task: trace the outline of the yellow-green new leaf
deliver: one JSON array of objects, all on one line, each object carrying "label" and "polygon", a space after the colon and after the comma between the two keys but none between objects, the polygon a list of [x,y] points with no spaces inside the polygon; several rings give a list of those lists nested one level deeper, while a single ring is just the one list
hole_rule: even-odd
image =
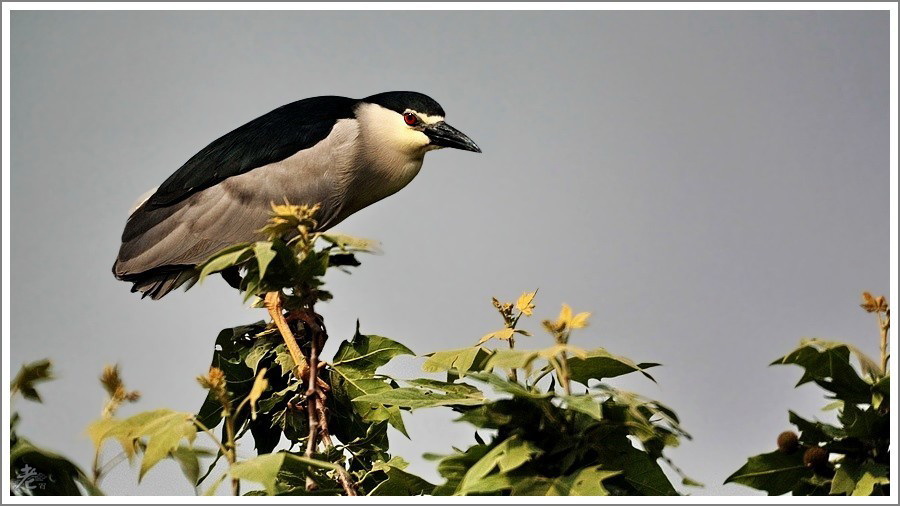
[{"label": "yellow-green new leaf", "polygon": [[139,473],[139,481],[154,466],[161,460],[168,456],[178,448],[182,439],[187,439],[190,443],[194,440],[197,430],[193,422],[193,414],[177,412],[166,410],[155,411],[155,416],[150,418],[143,424],[135,427],[135,439],[143,437],[148,438]]},{"label": "yellow-green new leaf", "polygon": [[98,449],[106,438],[113,438],[119,441],[128,457],[134,455],[135,449],[140,441],[147,440],[139,473],[139,480],[162,459],[171,455],[178,449],[184,438],[190,443],[195,439],[197,429],[193,421],[194,414],[162,409],[138,414],[124,420],[106,419],[96,422],[89,427],[88,432]]},{"label": "yellow-green new leaf", "polygon": [[428,372],[443,372],[453,370],[457,371],[460,375],[464,375],[470,371],[474,370],[483,371],[487,358],[491,356],[492,352],[480,346],[437,352],[430,354],[422,366],[423,371]]},{"label": "yellow-green new leaf", "polygon": [[477,345],[479,345],[492,339],[505,340],[509,340],[514,334],[514,329],[510,328],[506,328],[493,332],[487,334],[481,338]]},{"label": "yellow-green new leaf", "polygon": [[328,233],[320,235],[323,239],[337,246],[343,251],[356,252],[381,253],[380,243],[375,240],[357,237],[336,233]]},{"label": "yellow-green new leaf", "polygon": [[588,325],[588,320],[591,315],[591,312],[584,312],[574,315],[571,319],[569,327],[573,329],[583,328]]},{"label": "yellow-green new leaf", "polygon": [[533,291],[534,292],[526,292],[521,295],[518,299],[516,303],[516,308],[523,314],[527,316],[531,316],[535,307],[533,301],[535,297],[537,292]]},{"label": "yellow-green new leaf", "polygon": [[860,464],[845,458],[835,472],[830,493],[834,495],[871,496],[876,485],[889,485],[889,467],[871,462]]},{"label": "yellow-green new leaf", "polygon": [[265,279],[264,278],[267,268],[270,263],[276,256],[276,251],[272,249],[272,243],[260,241],[253,244],[253,249],[259,270],[259,280]]},{"label": "yellow-green new leaf", "polygon": [[251,419],[256,421],[257,413],[257,402],[268,386],[268,381],[265,377],[268,368],[262,368],[257,375],[248,397],[251,409]]},{"label": "yellow-green new leaf", "polygon": [[198,282],[204,280],[208,275],[236,265],[249,256],[251,245],[247,243],[242,243],[237,245],[224,249],[211,258],[201,266]]}]

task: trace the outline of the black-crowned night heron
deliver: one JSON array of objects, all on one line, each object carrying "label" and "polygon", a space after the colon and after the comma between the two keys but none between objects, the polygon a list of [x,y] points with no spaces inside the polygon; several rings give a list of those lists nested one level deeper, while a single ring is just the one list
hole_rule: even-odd
[{"label": "black-crowned night heron", "polygon": [[193,156],[135,208],[127,220],[113,274],[119,279],[133,283],[133,289],[156,300],[196,276],[196,266],[227,246],[261,239],[259,231],[269,218],[272,203],[321,204],[317,217],[319,231],[328,229],[354,213],[402,189],[418,174],[427,151],[447,146],[480,153],[479,147],[466,135],[444,122],[445,112],[437,102],[424,94],[413,92],[387,92],[360,99],[331,96],[310,98],[284,105],[220,137]]}]

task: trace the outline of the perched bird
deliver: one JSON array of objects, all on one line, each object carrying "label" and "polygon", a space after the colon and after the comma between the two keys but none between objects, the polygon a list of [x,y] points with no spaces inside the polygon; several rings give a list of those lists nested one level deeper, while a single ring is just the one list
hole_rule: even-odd
[{"label": "perched bird", "polygon": [[361,99],[332,96],[313,97],[287,104],[253,120],[220,137],[194,155],[133,210],[126,223],[118,256],[112,269],[116,278],[133,283],[132,290],[157,300],[196,276],[196,267],[224,247],[261,238],[259,231],[268,219],[272,203],[322,205],[317,214],[318,231],[328,229],[354,213],[404,188],[419,172],[426,152],[446,146],[481,153],[480,148],[467,136],[444,121],[445,112],[435,100],[419,92],[385,92]]}]

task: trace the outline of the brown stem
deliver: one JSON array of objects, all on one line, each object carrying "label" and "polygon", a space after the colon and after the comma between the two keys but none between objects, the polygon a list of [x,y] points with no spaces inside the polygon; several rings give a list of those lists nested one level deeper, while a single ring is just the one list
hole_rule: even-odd
[{"label": "brown stem", "polygon": [[[510,370],[508,377],[513,383],[518,381],[517,369],[514,368]],[[508,341],[510,350],[515,349],[515,342],[514,337],[510,337]]]},{"label": "brown stem", "polygon": [[565,352],[563,352],[560,357],[560,361],[562,366],[563,372],[564,373],[560,379],[563,388],[566,395],[571,395],[570,375],[567,356]]},{"label": "brown stem", "polygon": [[[320,433],[321,439],[328,450],[332,449],[334,445],[330,435],[327,419],[327,412],[325,394],[321,389],[317,389],[319,398],[317,404],[317,413],[319,421]],[[351,477],[347,471],[343,466],[339,466],[338,473],[338,479],[347,496],[357,496],[356,488]]]},{"label": "brown stem", "polygon": [[557,371],[557,375],[559,382],[562,386],[566,395],[571,395],[570,373],[567,354],[564,350],[558,356],[559,370]]},{"label": "brown stem", "polygon": [[[328,449],[333,448],[328,422],[326,392],[329,388],[327,383],[318,377],[319,371],[319,353],[327,339],[327,332],[320,323],[321,318],[312,309],[297,312],[294,316],[301,321],[309,331],[311,343],[307,377],[307,399],[308,421],[310,428],[305,456],[311,458],[315,448],[317,436]],[[356,490],[351,477],[343,466],[339,466],[338,473],[338,479],[347,496],[357,496]],[[307,483],[307,490],[312,490],[316,485],[309,477]]]},{"label": "brown stem", "polygon": [[[236,444],[235,435],[234,416],[228,415],[225,420],[228,442],[226,445],[229,451],[226,456],[230,465],[236,464]],[[235,497],[240,495],[240,480],[237,478],[232,478],[232,493]]]},{"label": "brown stem", "polygon": [[[288,317],[302,321],[310,337],[310,353],[308,361],[304,356],[300,348],[283,312],[282,295],[280,291],[267,293],[264,300],[269,313],[280,332],[296,365],[294,373],[297,378],[307,382],[306,398],[309,430],[305,456],[312,459],[319,437],[329,450],[333,445],[329,433],[326,407],[326,392],[329,388],[328,384],[318,377],[319,367],[319,352],[327,338],[327,334],[317,321],[317,316],[311,308],[293,312]],[[347,496],[356,496],[355,487],[348,472],[341,466],[338,472],[338,478]],[[317,486],[309,476],[306,481],[306,490],[312,490]]]},{"label": "brown stem", "polygon": [[[306,458],[312,458],[317,444],[316,440],[319,432],[319,420],[317,406],[319,398],[316,386],[318,378],[318,340],[314,330],[310,329],[312,335],[310,349],[308,373],[308,387],[306,393],[309,431],[305,454]],[[314,490],[316,486],[312,478],[307,477],[306,484],[307,491]]]}]

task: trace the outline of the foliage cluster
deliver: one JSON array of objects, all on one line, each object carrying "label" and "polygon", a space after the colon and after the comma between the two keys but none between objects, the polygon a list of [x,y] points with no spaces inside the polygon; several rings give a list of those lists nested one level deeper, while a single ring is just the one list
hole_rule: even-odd
[{"label": "foliage cluster", "polygon": [[[126,389],[117,366],[105,369],[99,379],[108,396],[99,418],[87,428],[96,451],[89,475],[63,457],[35,446],[17,433],[18,414],[11,419],[12,492],[21,495],[99,494],[102,478],[121,461],[139,462],[139,480],[165,459],[174,459],[198,493],[215,494],[228,482],[234,495],[469,495],[678,495],[668,476],[680,476],[682,485],[699,487],[666,457],[666,450],[689,438],[673,410],[657,401],[609,385],[610,379],[637,374],[655,382],[648,371],[660,364],[635,362],[599,347],[581,348],[571,341],[585,332],[592,316],[563,305],[557,316],[537,324],[548,345],[521,346],[539,338],[523,325],[535,315],[537,291],[523,293],[514,303],[492,299],[502,325],[468,347],[424,354],[421,378],[400,379],[386,373],[395,358],[415,355],[410,348],[393,339],[356,330],[328,361],[318,356],[328,335],[314,304],[331,298],[322,280],[329,268],[346,269],[360,265],[355,255],[378,248],[372,241],[316,232],[315,207],[275,205],[263,240],[227,248],[197,268],[199,280],[219,271],[255,307],[267,309],[270,319],[222,330],[216,339],[209,371],[196,379],[208,393],[197,413],[158,409],[120,418],[121,405],[138,401],[139,393]],[[887,345],[889,314],[886,300],[865,294],[863,308],[879,318],[883,358],[879,365],[850,345],[811,339],[772,364],[795,364],[805,371],[797,386],[812,382],[827,390],[840,425],[808,420],[790,411],[789,420],[799,431],[780,434],[777,450],[752,457],[726,480],[775,494],[820,495],[828,494],[881,495],[889,493],[889,384]],[[424,456],[436,464],[441,483],[431,483],[410,472],[407,461],[391,452],[389,426],[408,438],[405,421],[416,409],[450,409],[456,421],[474,428],[473,442],[465,448],[448,448],[446,454]],[[52,377],[49,361],[25,365],[10,386],[14,395],[40,402],[36,384]],[[109,446],[121,448],[113,458],[105,460]]]},{"label": "foliage cluster", "polygon": [[[139,480],[165,458],[175,459],[198,492],[213,494],[229,481],[233,493],[276,495],[677,495],[662,466],[671,464],[663,452],[687,437],[674,411],[659,402],[611,386],[605,381],[628,374],[646,375],[656,363],[637,363],[601,348],[582,349],[569,342],[573,333],[588,325],[589,313],[575,313],[565,304],[556,318],[542,321],[551,345],[532,349],[514,346],[532,334],[519,324],[534,313],[536,292],[525,293],[514,303],[493,301],[504,325],[471,347],[425,354],[422,378],[398,379],[383,372],[395,357],[415,355],[408,347],[390,338],[359,332],[341,343],[333,357],[326,361],[317,356],[327,332],[313,305],[332,296],[322,286],[326,270],[360,265],[354,254],[375,250],[373,242],[339,235],[315,233],[315,208],[287,205],[273,206],[273,217],[266,229],[267,240],[238,245],[221,252],[198,268],[199,279],[220,271],[256,306],[267,308],[272,319],[226,329],[217,336],[209,372],[197,379],[208,395],[197,413],[158,409],[123,418],[116,415],[121,404],[137,400],[138,395],[124,388],[116,368],[107,369],[101,380],[109,395],[102,417],[87,429],[97,449],[92,476],[77,475],[85,490],[94,491],[108,469],[124,459],[140,462]],[[435,462],[443,482],[433,484],[409,472],[407,461],[391,453],[388,426],[408,437],[404,421],[413,410],[447,408],[475,429],[474,442],[465,449],[448,448],[448,454],[426,456]],[[109,443],[122,447],[119,455],[105,463],[102,458]],[[247,455],[250,439],[256,455]],[[211,440],[213,449],[199,441]]]},{"label": "foliage cluster", "polygon": [[[890,376],[888,368],[888,332],[890,324],[890,312],[884,297],[874,297],[867,292],[863,294],[862,309],[877,316],[881,342],[881,362],[877,363],[852,345],[816,339],[803,340],[797,349],[774,361],[772,365],[790,364],[800,366],[805,371],[796,386],[812,382],[825,390],[830,401],[823,410],[837,410],[838,425],[806,419],[790,410],[788,420],[798,431],[786,431],[778,436],[776,450],[752,457],[726,480],[764,491],[771,495],[847,495],[864,496],[889,494],[890,436],[889,410],[890,406]],[[854,357],[859,368],[853,366]]]},{"label": "foliage cluster", "polygon": [[[88,475],[68,459],[34,444],[16,431],[21,418],[17,412],[12,412],[10,423],[10,494],[15,495],[32,495],[41,496],[98,494],[99,492]],[[43,402],[36,388],[39,383],[53,379],[52,366],[47,359],[24,365],[10,383],[11,399],[19,395],[28,400]]]}]

